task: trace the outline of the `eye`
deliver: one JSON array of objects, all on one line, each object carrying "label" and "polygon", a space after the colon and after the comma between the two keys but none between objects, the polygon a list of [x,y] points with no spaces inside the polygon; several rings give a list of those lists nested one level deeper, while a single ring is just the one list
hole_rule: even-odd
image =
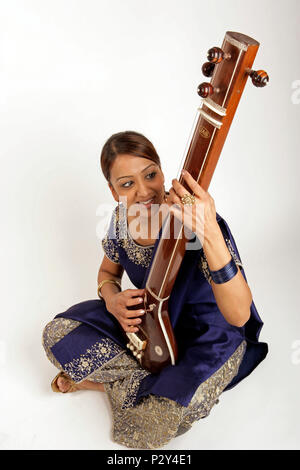
[{"label": "eye", "polygon": [[[153,179],[157,173],[155,170],[154,172],[152,172],[146,175],[146,178],[149,179]],[[121,185],[123,186],[121,187],[128,188],[131,186],[132,181],[129,181],[127,182]]]},{"label": "eye", "polygon": [[150,179],[153,179],[155,176],[157,172],[155,172],[155,171],[147,175],[147,177],[150,176],[149,180]]},{"label": "eye", "polygon": [[131,186],[126,186],[130,183],[132,182],[130,181],[127,182],[121,186],[125,188],[127,188]]}]

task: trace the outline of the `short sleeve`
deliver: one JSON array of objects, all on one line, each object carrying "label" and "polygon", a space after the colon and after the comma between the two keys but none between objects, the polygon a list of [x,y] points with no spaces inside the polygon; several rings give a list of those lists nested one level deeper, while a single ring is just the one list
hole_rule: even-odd
[{"label": "short sleeve", "polygon": [[112,215],[108,231],[105,236],[102,240],[102,247],[105,254],[111,261],[115,263],[119,263],[119,257],[118,244],[116,226],[116,209],[115,209]]}]

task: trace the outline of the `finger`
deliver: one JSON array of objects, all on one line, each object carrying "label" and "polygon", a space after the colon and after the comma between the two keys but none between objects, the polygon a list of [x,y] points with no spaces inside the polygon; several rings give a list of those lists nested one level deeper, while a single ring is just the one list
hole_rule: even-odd
[{"label": "finger", "polygon": [[131,326],[135,326],[141,323],[143,321],[139,318],[136,318],[132,319],[128,319],[125,321],[124,322],[128,327]]},{"label": "finger", "polygon": [[183,215],[182,208],[175,204],[170,207],[170,212],[177,218],[182,222],[183,220]]},{"label": "finger", "polygon": [[170,195],[170,190],[167,192],[169,193],[165,198],[164,203],[169,206],[172,204],[171,198]]},{"label": "finger", "polygon": [[173,204],[178,204],[180,205],[181,204],[181,200],[177,193],[176,192],[174,188],[171,188],[170,191],[170,200],[173,206]]},{"label": "finger", "polygon": [[123,307],[123,308],[119,310],[119,313],[122,318],[123,321],[127,321],[129,317],[130,318],[132,317],[134,318],[142,315],[146,312],[145,311],[144,309],[130,310],[129,310],[125,307]]},{"label": "finger", "polygon": [[181,224],[192,231],[193,231],[194,226],[193,225],[193,218],[192,214],[189,209],[188,206],[184,206],[184,209],[179,208],[179,210],[174,204],[170,210],[170,211],[178,221]]},{"label": "finger", "polygon": [[126,308],[127,307],[124,307],[118,310],[118,314],[121,318],[121,321],[124,322],[127,320],[127,312],[128,312]]},{"label": "finger", "polygon": [[138,295],[143,293],[147,290],[144,288],[140,288],[142,289],[127,289],[130,291],[137,294]]},{"label": "finger", "polygon": [[142,302],[143,304],[143,299],[142,297],[139,297],[135,298],[129,298],[126,302],[126,307],[129,307],[141,304]]},{"label": "finger", "polygon": [[131,297],[138,296],[142,296],[146,291],[146,289],[144,288],[142,289],[128,289],[124,291],[123,291],[127,296]]},{"label": "finger", "polygon": [[145,314],[145,310],[143,309],[140,309],[136,310],[127,310],[126,315],[127,320],[129,318],[133,318],[138,317]]},{"label": "finger", "polygon": [[139,330],[139,328],[135,326],[122,325],[123,328],[125,332],[131,332],[129,333],[138,332]]},{"label": "finger", "polygon": [[180,202],[181,204],[181,197],[182,197],[187,194],[190,195],[190,193],[181,185],[177,179],[173,179],[172,181],[173,189],[176,195]]},{"label": "finger", "polygon": [[206,194],[206,192],[192,176],[187,170],[182,170],[182,175],[184,179],[192,190],[196,196],[200,198],[205,196]]},{"label": "finger", "polygon": [[183,201],[183,197],[189,196],[193,196],[192,195],[191,193],[195,193],[195,197],[199,200],[201,200],[196,190],[193,190],[190,192],[182,185],[176,180],[173,180],[173,182],[178,199],[178,202],[179,200],[181,204],[187,204],[185,203],[187,202]]}]

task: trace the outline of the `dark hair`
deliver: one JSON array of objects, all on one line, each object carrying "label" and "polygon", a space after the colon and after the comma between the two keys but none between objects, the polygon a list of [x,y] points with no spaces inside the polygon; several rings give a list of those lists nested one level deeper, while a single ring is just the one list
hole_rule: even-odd
[{"label": "dark hair", "polygon": [[149,159],[155,162],[160,168],[161,166],[160,159],[152,143],[143,135],[137,132],[131,131],[125,131],[123,132],[115,133],[107,140],[102,149],[100,160],[101,162],[101,167],[103,174],[108,182],[110,182],[110,170],[113,163],[117,156],[121,154],[129,154],[135,156]]}]

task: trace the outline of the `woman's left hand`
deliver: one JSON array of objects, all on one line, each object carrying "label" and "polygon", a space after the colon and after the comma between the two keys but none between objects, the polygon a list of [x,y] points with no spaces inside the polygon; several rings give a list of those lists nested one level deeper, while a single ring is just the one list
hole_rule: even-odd
[{"label": "woman's left hand", "polygon": [[[189,229],[197,235],[203,247],[204,246],[206,239],[213,235],[219,234],[220,230],[216,218],[216,211],[214,201],[210,194],[203,189],[190,174],[190,173],[185,170],[183,174],[183,178],[191,190],[187,191],[183,185],[176,179],[172,179],[172,186],[168,193],[170,193],[167,199],[167,203],[170,207],[170,211]],[[183,204],[181,198],[186,195],[190,196],[193,194],[196,201],[192,204]]]}]

